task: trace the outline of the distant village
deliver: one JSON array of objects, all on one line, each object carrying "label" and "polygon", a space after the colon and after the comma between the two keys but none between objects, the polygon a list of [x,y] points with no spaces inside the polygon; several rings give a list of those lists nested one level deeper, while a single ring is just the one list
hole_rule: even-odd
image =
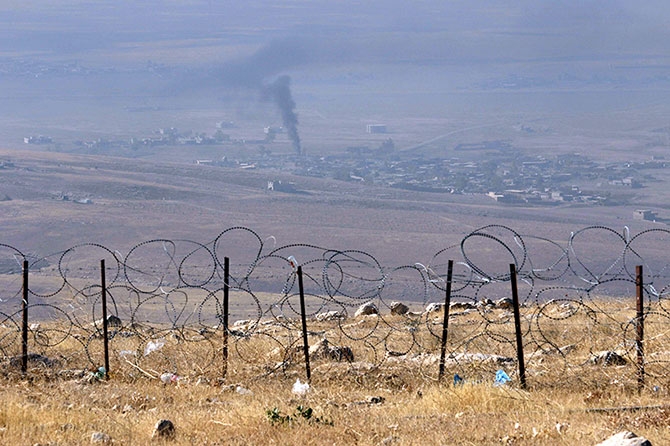
[{"label": "distant village", "polygon": [[[483,194],[500,203],[532,205],[555,205],[563,203],[578,203],[592,205],[625,205],[630,195],[622,192],[644,187],[645,183],[655,181],[654,170],[667,168],[669,163],[662,157],[637,162],[599,163],[580,153],[551,155],[529,155],[515,149],[509,142],[498,140],[467,144],[459,144],[449,148],[449,157],[428,157],[420,151],[398,150],[383,124],[370,124],[362,131],[382,137],[376,147],[362,146],[347,147],[340,154],[322,156],[305,154],[277,154],[272,152],[271,147],[277,136],[283,132],[282,127],[264,127],[262,139],[232,139],[224,130],[235,126],[232,122],[220,121],[214,134],[182,132],[173,127],[161,128],[148,137],[131,138],[127,140],[105,140],[75,141],[74,146],[90,153],[104,153],[115,149],[138,150],[142,147],[175,146],[235,146],[249,149],[235,159],[228,155],[215,159],[193,159],[197,165],[259,170],[369,184],[422,192],[457,194]],[[291,193],[301,192],[298,185],[277,179],[276,173],[268,178],[268,190]],[[38,135],[24,137],[25,144],[53,144],[50,136]],[[635,218],[654,219],[653,212],[640,210]]]}]

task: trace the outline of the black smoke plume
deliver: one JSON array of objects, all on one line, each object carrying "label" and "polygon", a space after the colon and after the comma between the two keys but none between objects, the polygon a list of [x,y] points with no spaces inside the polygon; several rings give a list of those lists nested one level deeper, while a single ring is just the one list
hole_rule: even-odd
[{"label": "black smoke plume", "polygon": [[279,109],[282,117],[283,125],[292,143],[297,155],[301,155],[302,152],[300,139],[297,128],[298,120],[295,110],[296,105],[291,93],[290,86],[291,78],[287,75],[281,75],[273,82],[263,86],[262,93],[264,99],[274,102]]},{"label": "black smoke plume", "polygon": [[[252,55],[235,61],[230,61],[212,72],[214,79],[220,84],[233,88],[256,89],[260,91],[262,100],[275,103],[281,114],[283,126],[292,142],[294,149],[298,155],[302,154],[301,143],[297,128],[298,120],[295,110],[296,105],[292,97],[290,86],[291,80],[288,75],[281,75],[272,82],[268,83],[270,78],[287,69],[308,63],[313,60],[314,48],[303,39],[288,38],[273,41],[259,49]],[[202,78],[199,85],[204,85],[208,80]]]}]

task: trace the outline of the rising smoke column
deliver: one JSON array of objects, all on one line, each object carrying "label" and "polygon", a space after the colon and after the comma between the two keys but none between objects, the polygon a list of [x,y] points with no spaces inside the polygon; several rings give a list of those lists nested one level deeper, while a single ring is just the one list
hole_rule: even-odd
[{"label": "rising smoke column", "polygon": [[269,84],[264,85],[262,90],[263,98],[271,101],[275,103],[279,109],[282,117],[283,125],[286,130],[288,135],[298,156],[302,154],[300,139],[297,128],[298,120],[295,110],[296,105],[291,93],[290,86],[291,78],[287,75],[282,75],[273,82]]},{"label": "rising smoke column", "polygon": [[[294,149],[298,155],[303,154],[297,128],[298,120],[295,110],[296,105],[292,97],[290,86],[291,80],[289,76],[279,74],[290,68],[306,64],[315,59],[315,55],[322,53],[309,40],[294,38],[287,38],[273,41],[262,47],[249,57],[229,62],[212,72],[217,82],[230,87],[259,90],[261,95],[261,100],[272,102],[277,106],[282,116],[283,126],[292,142]],[[272,83],[267,80],[279,75]]]}]

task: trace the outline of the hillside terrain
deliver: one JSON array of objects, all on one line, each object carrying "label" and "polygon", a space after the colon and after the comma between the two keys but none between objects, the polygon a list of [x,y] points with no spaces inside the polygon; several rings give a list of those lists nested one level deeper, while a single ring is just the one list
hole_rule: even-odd
[{"label": "hillside terrain", "polygon": [[[72,155],[50,152],[3,150],[0,155],[5,164],[0,171],[0,195],[9,198],[0,203],[2,210],[2,242],[28,252],[46,255],[81,243],[96,242],[126,253],[135,243],[157,238],[187,239],[207,243],[228,227],[245,226],[255,231],[263,238],[274,236],[278,246],[293,243],[308,243],[335,249],[359,249],[370,252],[386,265],[400,265],[427,262],[439,250],[457,243],[474,229],[490,224],[507,225],[519,233],[566,241],[572,232],[594,224],[605,225],[621,231],[627,225],[633,232],[659,226],[655,223],[632,220],[632,208],[567,205],[550,207],[507,206],[483,196],[421,193],[355,183],[217,167],[89,155]],[[295,183],[298,194],[267,190],[267,181],[279,179]]]}]

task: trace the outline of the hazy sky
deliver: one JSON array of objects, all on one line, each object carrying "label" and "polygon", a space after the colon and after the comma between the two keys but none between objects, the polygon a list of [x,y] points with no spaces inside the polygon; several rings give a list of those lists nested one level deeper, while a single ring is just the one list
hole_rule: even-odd
[{"label": "hazy sky", "polygon": [[222,1],[129,1],[23,0],[0,2],[0,43],[5,54],[17,49],[34,51],[36,56],[81,56],[84,51],[143,42],[147,40],[218,39],[225,45],[236,45],[251,50],[277,39],[285,39],[305,47],[311,61],[371,58],[391,62],[429,61],[436,63],[595,57],[615,58],[637,56],[668,57],[670,50],[666,43],[670,34],[670,4],[657,0],[641,2],[630,0],[541,1],[535,0],[472,1],[351,1],[310,0],[278,1],[261,0],[246,2]]},{"label": "hazy sky", "polygon": [[[195,101],[237,94],[242,87],[256,94],[280,75],[290,75],[299,108],[311,100],[320,107],[332,100],[353,109],[366,105],[386,113],[401,102],[409,114],[409,103],[422,115],[437,115],[476,103],[486,107],[510,109],[516,100],[520,110],[609,110],[605,105],[647,104],[665,97],[656,93],[670,91],[670,5],[667,1],[603,0],[423,0],[409,2],[405,0],[250,0],[243,2],[227,0],[89,0],[42,0],[0,1],[0,76],[15,82],[0,82],[0,96],[17,102],[6,106],[5,114],[15,116],[19,107],[33,120],[36,112],[23,98],[78,96],[85,90],[105,104],[108,98],[179,97]],[[608,92],[593,99],[583,95],[540,98],[516,94],[520,92],[570,93],[587,91]],[[64,63],[93,68],[91,77],[58,76]],[[159,74],[147,69],[150,61],[168,68]],[[464,91],[485,94],[461,99],[452,93]],[[486,94],[491,90],[515,94],[505,98]],[[624,99],[609,93],[633,92]],[[46,114],[41,103],[37,112]],[[238,91],[224,91],[229,85]],[[646,96],[636,93],[647,88]]]}]

